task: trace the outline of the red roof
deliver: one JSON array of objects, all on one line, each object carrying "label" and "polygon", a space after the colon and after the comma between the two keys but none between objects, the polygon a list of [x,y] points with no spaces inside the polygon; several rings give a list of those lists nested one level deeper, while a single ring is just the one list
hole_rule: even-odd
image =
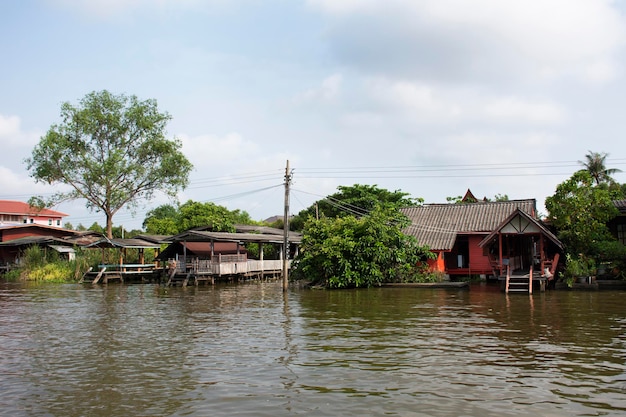
[{"label": "red roof", "polygon": [[27,215],[33,217],[37,216],[60,217],[64,217],[68,216],[67,214],[46,208],[40,209],[31,206],[27,203],[19,201],[7,200],[0,200],[0,214],[21,215]]}]

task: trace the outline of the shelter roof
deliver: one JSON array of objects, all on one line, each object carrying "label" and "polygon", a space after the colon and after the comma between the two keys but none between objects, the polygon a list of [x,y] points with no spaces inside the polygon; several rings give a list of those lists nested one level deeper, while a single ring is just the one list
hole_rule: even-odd
[{"label": "shelter roof", "polygon": [[160,244],[170,243],[171,241],[172,236],[170,235],[159,235],[145,234],[141,234],[136,236],[133,238],[143,240],[151,243]]},{"label": "shelter roof", "polygon": [[94,247],[103,248],[137,248],[141,249],[150,248],[160,248],[160,244],[156,243],[152,243],[142,239],[133,238],[127,239],[117,238],[109,239],[103,236],[103,238],[86,245],[85,247],[90,248]]},{"label": "shelter roof", "polygon": [[235,225],[236,232],[241,233],[254,233],[267,234],[278,235],[283,236],[283,229],[276,228],[267,226],[249,225]]},{"label": "shelter roof", "polygon": [[208,258],[215,254],[234,254],[239,253],[243,254],[247,252],[245,248],[236,242],[220,242],[198,241],[184,241],[176,242],[168,246],[157,258],[164,260],[175,257],[176,253],[181,254],[185,249],[190,254],[204,258]]},{"label": "shelter roof", "polygon": [[[186,241],[221,241],[245,243],[274,243],[278,244],[283,243],[283,235],[254,233],[240,233],[214,232],[194,230],[190,230],[174,236],[171,239],[175,242]],[[289,242],[294,243],[300,243],[302,238],[301,234],[290,231],[288,235]]]},{"label": "shelter roof", "polygon": [[531,199],[496,202],[482,202],[458,204],[430,204],[400,209],[411,220],[411,224],[403,232],[415,237],[421,245],[426,245],[432,250],[439,250],[443,251],[452,249],[458,234],[477,234],[488,235],[494,230],[517,209],[521,210],[534,218],[536,214],[536,199]]}]

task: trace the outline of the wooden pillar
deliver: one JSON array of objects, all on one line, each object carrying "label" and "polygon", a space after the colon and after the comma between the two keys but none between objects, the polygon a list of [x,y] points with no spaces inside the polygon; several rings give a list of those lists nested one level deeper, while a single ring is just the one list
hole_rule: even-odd
[{"label": "wooden pillar", "polygon": [[502,234],[500,233],[498,233],[499,243],[499,259],[500,273],[500,277],[503,273],[503,243]]}]

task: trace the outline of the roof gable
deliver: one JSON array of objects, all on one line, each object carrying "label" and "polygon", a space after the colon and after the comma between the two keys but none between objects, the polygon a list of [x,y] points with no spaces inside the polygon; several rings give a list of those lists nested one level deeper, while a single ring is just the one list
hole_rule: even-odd
[{"label": "roof gable", "polygon": [[537,220],[518,208],[495,229],[477,245],[482,248],[495,238],[498,233],[511,234],[522,234],[539,233],[544,235],[554,243],[561,249],[564,249],[562,242],[542,224]]}]

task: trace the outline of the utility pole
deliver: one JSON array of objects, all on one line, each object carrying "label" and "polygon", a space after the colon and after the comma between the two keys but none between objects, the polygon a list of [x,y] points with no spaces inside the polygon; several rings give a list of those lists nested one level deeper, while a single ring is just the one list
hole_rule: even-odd
[{"label": "utility pole", "polygon": [[283,226],[284,230],[283,237],[283,268],[282,281],[283,291],[287,291],[288,287],[288,265],[289,243],[288,239],[289,231],[289,198],[290,190],[291,174],[289,164],[289,160],[287,160],[286,165],[285,176],[285,180],[284,213]]}]

